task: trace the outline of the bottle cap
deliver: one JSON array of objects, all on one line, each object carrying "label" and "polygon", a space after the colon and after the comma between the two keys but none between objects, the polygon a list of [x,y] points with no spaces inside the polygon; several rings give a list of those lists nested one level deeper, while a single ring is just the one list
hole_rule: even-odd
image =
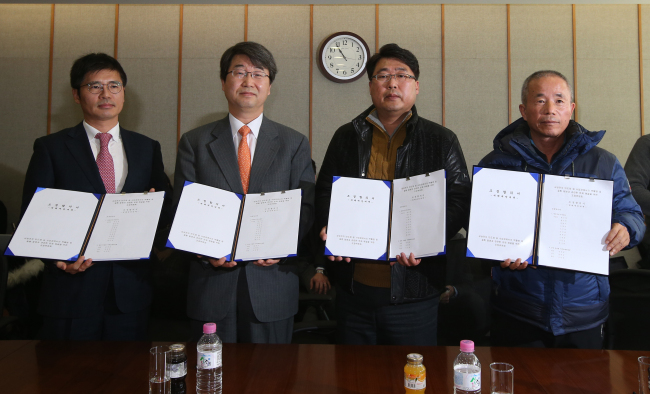
[{"label": "bottle cap", "polygon": [[211,334],[216,332],[216,324],[214,323],[205,323],[203,326],[203,333],[206,334]]},{"label": "bottle cap", "polygon": [[181,344],[172,344],[174,345],[170,345],[169,348],[172,352],[180,352],[184,351],[185,347],[185,345]]},{"label": "bottle cap", "polygon": [[461,352],[474,352],[474,342],[470,340],[462,340],[460,343],[460,348]]},{"label": "bottle cap", "polygon": [[423,359],[423,356],[420,354],[415,353],[411,353],[407,355],[407,361],[413,363],[422,363]]}]

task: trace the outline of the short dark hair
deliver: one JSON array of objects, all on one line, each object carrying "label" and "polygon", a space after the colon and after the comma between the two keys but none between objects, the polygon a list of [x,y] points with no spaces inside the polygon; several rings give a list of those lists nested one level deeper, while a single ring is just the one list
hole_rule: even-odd
[{"label": "short dark hair", "polygon": [[557,71],[553,70],[541,70],[535,72],[526,78],[522,86],[521,95],[521,104],[527,105],[527,99],[529,91],[529,85],[531,81],[542,78],[547,77],[558,77],[564,80],[569,90],[570,96],[570,102],[573,102],[573,95],[572,88],[566,77],[561,73]]},{"label": "short dark hair", "polygon": [[377,63],[384,58],[388,58],[395,59],[407,65],[413,72],[416,80],[418,80],[420,72],[418,60],[413,53],[406,49],[400,47],[396,44],[392,43],[384,45],[380,48],[379,52],[374,54],[368,61],[366,65],[366,70],[369,80],[372,80]]},{"label": "short dark hair", "polygon": [[127,76],[119,62],[111,56],[104,53],[91,53],[77,59],[74,63],[70,71],[70,82],[72,88],[78,91],[85,77],[89,73],[94,73],[103,70],[108,70],[117,71],[120,75],[121,81],[123,86],[126,87],[127,83]]},{"label": "short dark hair", "polygon": [[220,77],[222,81],[225,81],[233,58],[237,55],[244,55],[248,57],[254,66],[267,69],[268,70],[270,83],[272,84],[277,73],[277,67],[273,56],[269,50],[259,43],[249,41],[245,42],[241,42],[227,49],[223,54],[220,61]]}]

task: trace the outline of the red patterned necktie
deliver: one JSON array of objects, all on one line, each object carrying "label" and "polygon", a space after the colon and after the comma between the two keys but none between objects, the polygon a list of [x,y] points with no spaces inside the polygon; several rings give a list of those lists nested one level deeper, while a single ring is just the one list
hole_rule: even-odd
[{"label": "red patterned necktie", "polygon": [[244,125],[238,131],[242,137],[238,149],[238,163],[242,185],[244,193],[247,193],[250,179],[251,161],[250,149],[247,140],[247,136],[251,131],[248,126]]},{"label": "red patterned necktie", "polygon": [[115,193],[115,178],[114,163],[108,147],[110,141],[112,137],[112,135],[108,133],[100,133],[95,134],[95,138],[100,140],[100,150],[96,160],[99,170],[102,179],[107,193]]}]

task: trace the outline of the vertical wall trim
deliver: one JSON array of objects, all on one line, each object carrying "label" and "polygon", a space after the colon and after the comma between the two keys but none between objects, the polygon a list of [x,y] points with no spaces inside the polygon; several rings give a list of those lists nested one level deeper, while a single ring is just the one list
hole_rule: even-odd
[{"label": "vertical wall trim", "polygon": [[118,55],[118,37],[119,17],[119,4],[115,4],[115,22],[114,43],[114,58],[117,59]]},{"label": "vertical wall trim", "polygon": [[506,4],[507,18],[507,68],[508,90],[508,124],[512,124],[512,105],[511,82],[511,41],[510,18],[510,4]]},{"label": "vertical wall trim", "polygon": [[309,44],[309,136],[310,150],[313,154],[312,143],[312,125],[313,103],[313,43],[313,20],[314,6],[312,3],[310,6],[310,21]]},{"label": "vertical wall trim", "polygon": [[245,4],[244,9],[244,41],[248,41],[247,37],[248,33],[248,4]]},{"label": "vertical wall trim", "polygon": [[178,81],[177,104],[177,148],[180,140],[181,134],[181,119],[182,79],[182,69],[183,47],[183,31],[184,5],[180,4],[179,31],[179,42],[178,65]]},{"label": "vertical wall trim", "polygon": [[441,86],[442,90],[441,92],[442,96],[442,125],[446,127],[446,119],[445,82],[445,31],[444,4],[441,4],[441,74],[442,82]]},{"label": "vertical wall trim", "polygon": [[46,132],[48,136],[51,132],[51,120],[52,104],[53,62],[53,50],[54,40],[55,4],[51,4],[51,11],[50,32],[49,55],[48,88],[47,111],[47,119]]},{"label": "vertical wall trim", "polygon": [[379,4],[376,4],[375,7],[375,53],[379,52]]},{"label": "vertical wall trim", "polygon": [[577,57],[576,34],[576,6],[574,3],[572,6],[572,23],[573,45],[573,74],[574,96],[574,101],[576,104],[574,114],[574,120],[578,123],[578,92],[577,69]]},{"label": "vertical wall trim", "polygon": [[639,72],[640,94],[640,106],[641,128],[641,136],[645,135],[645,128],[644,105],[644,91],[643,68],[643,62],[642,39],[642,9],[641,4],[638,4],[638,30],[639,52]]}]

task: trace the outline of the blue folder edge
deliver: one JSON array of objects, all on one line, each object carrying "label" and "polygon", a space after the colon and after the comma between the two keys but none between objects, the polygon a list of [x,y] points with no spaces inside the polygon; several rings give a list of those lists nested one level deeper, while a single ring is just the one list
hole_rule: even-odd
[{"label": "blue folder edge", "polygon": [[469,248],[467,248],[466,253],[466,257],[470,257],[474,258],[475,257],[472,252],[471,252]]},{"label": "blue folder edge", "polygon": [[241,200],[243,200],[243,195],[241,194],[235,193],[236,196]]},{"label": "blue folder edge", "polygon": [[286,256],[287,258],[292,257],[297,257],[297,254],[290,254]]},{"label": "blue folder edge", "polygon": [[325,250],[324,254],[329,256],[333,256],[332,252],[326,247],[325,246]]},{"label": "blue folder edge", "polygon": [[[383,183],[390,189],[392,185],[392,182],[391,181],[383,180]],[[385,257],[385,254],[384,255]]]},{"label": "blue folder edge", "polygon": [[437,256],[444,255],[446,255],[446,244],[443,248],[443,251],[437,254]]},{"label": "blue folder edge", "polygon": [[7,248],[4,253],[6,255],[11,256],[15,256],[12,251],[8,248]]},{"label": "blue folder edge", "polygon": [[[231,254],[229,254],[223,257],[227,258],[226,259],[226,261],[230,261],[231,259]],[[243,261],[241,260],[235,260],[238,261]]]},{"label": "blue folder edge", "polygon": [[339,178],[340,180],[340,176],[333,176],[333,180],[332,183],[336,182]]},{"label": "blue folder edge", "polygon": [[34,194],[35,194],[41,191],[46,189],[47,188],[38,187],[37,188]]},{"label": "blue folder edge", "polygon": [[101,199],[102,195],[103,194],[94,193],[93,194],[98,200]]},{"label": "blue folder edge", "polygon": [[79,254],[76,255],[66,260],[69,261],[75,261],[79,258]]},{"label": "blue folder edge", "polygon": [[532,265],[533,263],[533,257],[532,255],[527,259],[524,261],[528,262],[529,265]]},{"label": "blue folder edge", "polygon": [[484,168],[482,167],[474,166],[473,169],[473,175],[474,175],[480,171],[480,170]]},{"label": "blue folder edge", "polygon": [[536,173],[528,173],[536,180],[534,181],[539,182],[539,178],[540,174]]},{"label": "blue folder edge", "polygon": [[194,183],[195,182],[187,181],[187,180],[185,181],[183,186],[185,187],[190,185]]},{"label": "blue folder edge", "polygon": [[[387,259],[387,254],[385,253],[381,255],[377,260],[384,261],[388,260]],[[386,182],[388,181],[383,181]]]},{"label": "blue folder edge", "polygon": [[168,239],[165,246],[169,248],[171,248],[176,249],[169,239]]}]

